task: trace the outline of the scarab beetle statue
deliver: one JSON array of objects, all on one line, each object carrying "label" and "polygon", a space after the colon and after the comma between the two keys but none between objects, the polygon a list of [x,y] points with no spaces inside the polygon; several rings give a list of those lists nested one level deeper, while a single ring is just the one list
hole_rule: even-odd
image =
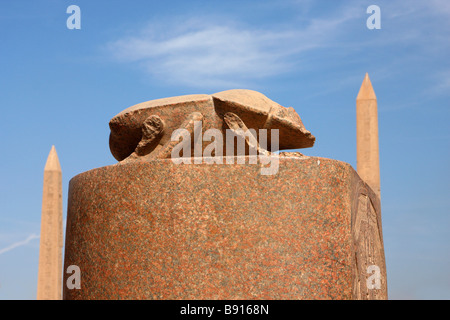
[{"label": "scarab beetle statue", "polygon": [[[194,121],[201,121],[203,132],[212,128],[221,130],[225,136],[226,129],[239,129],[246,130],[250,128],[258,132],[258,129],[278,129],[279,139],[278,150],[306,148],[314,146],[315,138],[304,126],[300,117],[292,107],[286,108],[271,100],[261,93],[252,90],[236,89],[212,94],[188,95],[154,100],[141,103],[128,108],[112,118],[109,124],[111,130],[109,143],[112,154],[119,161],[162,159],[170,157],[170,151],[173,147],[172,134],[177,128],[192,130]],[[266,149],[270,153],[271,146],[269,133]],[[205,148],[206,144],[201,147]]]}]

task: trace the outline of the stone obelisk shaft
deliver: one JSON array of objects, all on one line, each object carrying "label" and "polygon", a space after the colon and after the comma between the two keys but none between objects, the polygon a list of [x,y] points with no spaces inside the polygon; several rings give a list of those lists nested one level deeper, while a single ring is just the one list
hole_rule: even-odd
[{"label": "stone obelisk shaft", "polygon": [[357,171],[361,178],[366,182],[380,198],[380,178],[379,155],[378,119],[377,108],[377,99],[370,80],[368,74],[366,73],[356,100],[356,116],[357,146]]},{"label": "stone obelisk shaft", "polygon": [[63,242],[62,219],[62,172],[56,151],[54,146],[52,146],[44,170],[43,196],[42,205],[39,263],[37,293],[37,300],[60,300],[62,293],[62,252]]}]

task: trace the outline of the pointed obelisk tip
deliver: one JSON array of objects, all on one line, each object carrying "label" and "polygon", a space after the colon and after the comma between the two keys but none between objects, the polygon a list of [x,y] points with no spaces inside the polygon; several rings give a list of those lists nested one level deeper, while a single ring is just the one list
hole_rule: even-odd
[{"label": "pointed obelisk tip", "polygon": [[356,100],[368,100],[375,99],[376,101],[376,96],[371,83],[368,73],[366,73],[363,81],[358,94]]},{"label": "pointed obelisk tip", "polygon": [[57,153],[54,145],[52,145],[52,147],[48,156],[44,170],[45,171],[61,171],[61,169]]}]

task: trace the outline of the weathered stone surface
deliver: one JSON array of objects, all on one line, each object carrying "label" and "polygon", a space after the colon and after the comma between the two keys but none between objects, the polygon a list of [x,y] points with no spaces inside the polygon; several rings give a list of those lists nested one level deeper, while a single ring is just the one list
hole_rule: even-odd
[{"label": "weathered stone surface", "polygon": [[[124,163],[92,170],[79,175],[70,180],[65,254],[65,269],[70,265],[79,265],[81,272],[81,290],[64,288],[64,299],[344,299],[387,298],[386,277],[379,199],[348,164],[334,160],[299,155],[298,157],[279,157],[279,172],[274,175],[260,175],[260,165],[245,164],[223,165],[208,164],[176,165],[170,160]],[[366,284],[368,265],[378,265],[381,271],[381,289],[368,290]]]},{"label": "weathered stone surface", "polygon": [[378,119],[377,104],[377,99],[367,72],[366,74],[356,100],[356,118],[357,140],[357,171],[363,180],[367,182],[374,192],[380,197],[380,176],[379,153]]},{"label": "weathered stone surface", "polygon": [[[239,89],[220,92],[212,95],[190,95],[160,99],[144,102],[131,107],[123,111],[110,120],[110,149],[114,157],[119,161],[126,159],[134,161],[139,160],[148,153],[153,153],[150,158],[162,158],[161,155],[154,156],[162,149],[166,149],[171,143],[171,136],[174,130],[182,128],[185,121],[195,113],[201,113],[202,132],[212,128],[224,131],[228,128],[224,118],[226,114],[233,114],[244,123],[247,128],[257,130],[255,139],[258,139],[258,129],[269,129],[269,133],[267,137],[267,146],[269,151],[271,146],[270,128],[279,130],[279,150],[288,149],[305,148],[313,146],[315,138],[304,126],[300,117],[293,108],[285,108],[256,91]],[[142,154],[145,150],[146,154]]]},{"label": "weathered stone surface", "polygon": [[62,292],[61,282],[62,280],[62,258],[63,236],[62,207],[62,173],[59,161],[55,147],[53,145],[48,156],[44,170],[43,196],[42,203],[41,225],[39,259],[37,293],[37,300],[61,300]]}]

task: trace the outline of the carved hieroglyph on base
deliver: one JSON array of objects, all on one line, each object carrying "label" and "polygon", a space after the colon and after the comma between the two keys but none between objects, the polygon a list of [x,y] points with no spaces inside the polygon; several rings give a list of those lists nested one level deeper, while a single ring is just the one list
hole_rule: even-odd
[{"label": "carved hieroglyph on base", "polygon": [[[355,270],[353,292],[354,299],[363,300],[382,300],[387,299],[387,280],[382,232],[380,207],[379,198],[366,185],[359,181],[355,195],[354,206],[354,214],[352,218],[353,239],[355,251]],[[373,279],[379,276],[379,284],[369,278],[373,275]],[[375,274],[374,270],[380,271],[379,275]]]}]

